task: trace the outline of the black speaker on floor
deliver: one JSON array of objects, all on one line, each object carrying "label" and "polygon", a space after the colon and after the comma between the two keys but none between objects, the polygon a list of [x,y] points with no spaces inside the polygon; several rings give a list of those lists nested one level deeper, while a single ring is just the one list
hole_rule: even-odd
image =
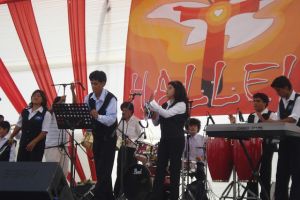
[{"label": "black speaker on floor", "polygon": [[61,200],[74,200],[72,193],[67,183],[61,168],[58,163],[26,162],[0,162],[0,199],[3,200],[52,200],[56,199]]}]

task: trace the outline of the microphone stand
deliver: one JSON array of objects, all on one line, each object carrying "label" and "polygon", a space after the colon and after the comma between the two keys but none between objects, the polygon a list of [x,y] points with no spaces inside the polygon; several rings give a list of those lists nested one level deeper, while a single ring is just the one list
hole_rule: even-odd
[{"label": "microphone stand", "polygon": [[[182,182],[182,199],[187,199],[192,198],[190,199],[195,199],[194,195],[190,192],[187,186],[190,184],[190,148],[190,140],[191,134],[190,136],[189,132],[185,131],[186,135],[187,134],[186,138],[187,138],[185,142],[186,151],[184,153],[184,157],[182,163],[182,170],[181,174]],[[184,159],[186,158],[187,160],[187,170],[185,173],[185,164]]]},{"label": "microphone stand", "polygon": [[[191,136],[189,132],[187,131],[184,132],[187,134],[186,139],[186,143],[185,145],[186,149],[185,154],[186,152],[187,166],[187,170],[186,174],[184,174],[184,170],[185,164],[183,160],[182,180],[183,184],[182,191],[183,189],[182,193],[184,198],[185,199],[189,197],[186,195],[190,195],[192,199],[195,199],[192,193],[191,192],[187,192],[186,194],[185,190],[188,191],[188,189],[187,187],[190,183],[190,164],[190,138]],[[192,106],[193,101],[190,101],[188,102],[189,114],[191,114]],[[185,177],[186,179],[186,184],[185,181]]]},{"label": "microphone stand", "polygon": [[[190,167],[190,138],[191,136],[189,132],[187,132],[187,165],[188,163],[187,168],[187,184],[189,184]],[[193,101],[189,101],[188,104],[189,112],[188,110],[189,114],[191,114],[192,106]]]},{"label": "microphone stand", "polygon": [[243,115],[240,109],[238,108],[237,110],[237,114],[239,118],[240,123],[241,122],[245,122]]},{"label": "microphone stand", "polygon": [[[121,130],[122,138],[122,142],[119,151],[121,151],[120,156],[121,154],[120,171],[120,187],[118,195],[117,200],[125,200],[124,189],[124,179],[123,181],[124,175],[124,168],[126,160],[127,155],[126,148],[126,143],[125,128],[125,120],[122,116],[121,120],[122,122],[122,132]],[[127,133],[127,128],[126,131]]]},{"label": "microphone stand", "polygon": [[[74,189],[75,187],[75,171],[76,167],[75,165],[76,159],[75,161],[76,157],[75,151],[77,151],[77,147],[79,146],[83,151],[86,155],[88,155],[87,153],[77,141],[76,139],[75,141],[74,135],[75,131],[74,130],[75,126],[74,125],[69,123],[69,124],[71,127],[71,133],[66,129],[61,129],[60,132],[62,138],[59,145],[49,147],[49,148],[53,148],[58,147],[62,149],[71,161],[70,174],[71,174],[70,183],[71,188]],[[53,84],[50,86],[63,86],[63,96],[67,95],[66,94],[66,87],[73,84],[78,84],[83,88],[81,89],[85,90],[84,86],[80,83],[82,82],[75,82],[73,83],[67,83]],[[70,143],[71,147],[71,152],[68,152],[65,145],[67,144]],[[64,142],[64,138],[63,137],[67,135],[65,134],[66,132],[69,136],[69,140],[68,142]],[[88,156],[89,159],[93,159],[91,158]]]},{"label": "microphone stand", "polygon": [[54,84],[50,85],[53,86],[63,86],[63,95],[65,95],[66,87],[73,84],[78,84],[83,88],[81,89],[85,90],[85,88],[81,82],[76,82],[72,83],[68,83]]},{"label": "microphone stand", "polygon": [[[205,194],[207,195],[212,194],[210,195],[215,195],[212,191],[209,184],[208,177],[207,179],[208,170],[207,153],[206,148],[203,148],[204,157],[206,158],[204,158],[205,176],[204,185],[205,189]],[[209,124],[211,120],[212,125],[213,124],[215,124],[215,122],[213,118],[209,112],[207,112],[207,116],[206,127],[205,125],[203,132],[204,130],[204,138],[207,138],[208,137],[206,132],[206,128]],[[204,146],[208,145],[207,144],[207,140],[206,143]],[[220,199],[222,199],[221,197]]]},{"label": "microphone stand", "polygon": [[188,163],[187,168],[187,184],[189,184],[190,167],[190,137],[191,137],[190,133],[187,133],[187,165]]}]

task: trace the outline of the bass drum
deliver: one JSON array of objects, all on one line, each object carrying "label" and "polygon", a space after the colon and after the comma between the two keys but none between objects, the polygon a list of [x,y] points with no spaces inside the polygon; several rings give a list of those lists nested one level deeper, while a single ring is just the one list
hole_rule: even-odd
[{"label": "bass drum", "polygon": [[131,166],[125,174],[124,179],[124,191],[125,197],[129,200],[144,200],[151,190],[152,187],[150,177],[150,173],[148,169],[144,166],[139,164],[136,164]]}]

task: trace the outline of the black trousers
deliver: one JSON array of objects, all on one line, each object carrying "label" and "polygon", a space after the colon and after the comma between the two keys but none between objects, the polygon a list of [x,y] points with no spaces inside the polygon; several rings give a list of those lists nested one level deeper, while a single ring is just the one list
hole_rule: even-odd
[{"label": "black trousers", "polygon": [[[265,189],[268,196],[270,195],[271,185],[272,162],[274,152],[274,150],[275,152],[277,147],[276,144],[269,143],[266,139],[263,141],[262,148],[262,152],[261,163],[259,171],[260,178],[262,182],[262,184]],[[250,189],[257,197],[259,193],[258,190],[258,182],[248,182],[248,189]],[[260,195],[261,199],[264,200],[268,199],[265,193],[261,190]],[[249,192],[247,197],[251,197],[252,196]]]},{"label": "black trousers", "polygon": [[30,143],[31,139],[29,142],[29,140],[25,142],[21,139],[19,149],[18,148],[17,162],[28,161],[41,162],[43,158],[45,146],[45,140],[40,141],[34,148],[31,152],[26,150],[26,146]]},{"label": "black trousers", "polygon": [[101,138],[94,139],[93,147],[93,151],[96,170],[97,178],[97,182],[95,186],[94,192],[96,200],[112,200],[114,199],[112,186],[112,181],[111,177],[114,161],[115,156],[116,140],[116,136],[112,138],[111,137]]},{"label": "black trousers", "polygon": [[[296,138],[287,138],[280,141],[278,156],[277,172],[276,177],[275,200],[300,200],[300,139]],[[291,177],[292,183],[290,192],[289,196],[288,191],[289,181]]]},{"label": "black trousers", "polygon": [[[195,199],[196,200],[208,200],[206,188],[205,184],[206,176],[205,172],[204,163],[202,162],[197,162],[197,168],[195,173],[196,181],[192,182],[191,184],[187,186],[187,188],[193,195]],[[186,195],[188,195],[187,193],[186,191]],[[189,199],[188,197],[187,199]]]},{"label": "black trousers", "polygon": [[166,169],[170,160],[170,193],[171,191],[170,200],[178,200],[179,196],[180,168],[181,170],[181,159],[184,148],[185,142],[184,136],[179,138],[165,139],[161,139],[158,148],[158,155],[156,175],[155,177],[152,194],[155,196],[153,199],[158,200],[163,199],[163,187]]},{"label": "black trousers", "polygon": [[[121,162],[123,165],[123,178],[129,167],[137,163],[137,161],[134,156],[135,150],[135,148],[126,147],[121,147],[118,153],[117,164],[117,178],[115,183],[114,192],[115,197],[117,197],[119,196],[120,188],[121,182],[120,184],[121,178]],[[122,153],[124,156],[124,152],[126,152],[126,158],[124,163],[122,160]]]}]

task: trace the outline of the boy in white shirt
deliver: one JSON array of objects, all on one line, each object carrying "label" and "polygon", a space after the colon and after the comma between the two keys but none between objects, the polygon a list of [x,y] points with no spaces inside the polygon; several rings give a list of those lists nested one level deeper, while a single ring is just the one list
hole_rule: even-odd
[{"label": "boy in white shirt", "polygon": [[[205,181],[206,177],[205,173],[204,164],[206,162],[205,155],[206,138],[200,134],[198,134],[201,128],[201,121],[195,118],[191,118],[186,121],[185,130],[186,128],[188,135],[189,139],[188,141],[186,137],[186,143],[184,153],[184,159],[187,160],[187,156],[189,155],[189,160],[192,162],[197,162],[195,172],[191,173],[191,175],[195,176],[197,180],[192,183],[188,185],[188,189],[193,196],[197,199],[208,200],[206,193],[205,186]],[[188,148],[189,146],[189,150],[188,152]]]},{"label": "boy in white shirt", "polygon": [[9,142],[8,134],[10,130],[10,123],[6,121],[1,121],[0,124],[0,161],[11,161],[9,162],[15,161],[16,153],[16,142],[14,139],[14,141],[11,145]]}]

